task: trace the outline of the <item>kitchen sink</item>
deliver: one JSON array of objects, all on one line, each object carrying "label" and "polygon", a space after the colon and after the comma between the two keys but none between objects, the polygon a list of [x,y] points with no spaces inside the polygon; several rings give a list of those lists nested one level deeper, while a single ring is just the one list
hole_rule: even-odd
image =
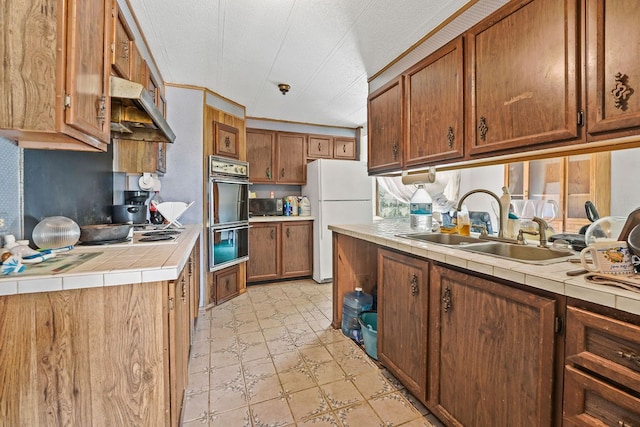
[{"label": "kitchen sink", "polygon": [[576,256],[575,252],[562,250],[554,250],[533,246],[515,244],[499,242],[486,242],[462,247],[460,249],[471,252],[480,253],[531,264],[544,265],[565,261]]},{"label": "kitchen sink", "polygon": [[457,245],[482,243],[482,241],[475,237],[461,236],[457,234],[435,233],[411,233],[409,234],[399,234],[396,236],[400,237],[432,243],[447,245]]}]

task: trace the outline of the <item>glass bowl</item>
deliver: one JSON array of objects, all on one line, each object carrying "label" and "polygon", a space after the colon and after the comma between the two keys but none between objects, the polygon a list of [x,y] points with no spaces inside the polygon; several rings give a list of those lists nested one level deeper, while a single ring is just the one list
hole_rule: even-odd
[{"label": "glass bowl", "polygon": [[626,217],[616,216],[606,216],[594,221],[587,229],[585,233],[585,241],[586,245],[594,243],[597,241],[617,241],[619,236],[626,221]]},{"label": "glass bowl", "polygon": [[50,249],[74,245],[78,242],[80,235],[80,228],[76,222],[64,216],[54,216],[50,217],[46,217],[35,226],[32,233],[32,239],[35,245],[42,249]]}]

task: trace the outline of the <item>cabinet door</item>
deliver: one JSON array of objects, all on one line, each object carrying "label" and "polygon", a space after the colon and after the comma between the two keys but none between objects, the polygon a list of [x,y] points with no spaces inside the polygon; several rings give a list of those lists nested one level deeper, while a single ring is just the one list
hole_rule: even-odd
[{"label": "cabinet door", "polygon": [[424,403],[427,399],[427,361],[428,321],[427,314],[429,297],[428,286],[429,280],[428,261],[381,249],[378,254],[378,358],[407,388],[415,396]]},{"label": "cabinet door", "polygon": [[239,294],[238,283],[239,267],[237,265],[218,271],[214,273],[215,293],[215,304],[217,305],[229,300]]},{"label": "cabinet door", "polygon": [[306,139],[306,135],[300,134],[277,133],[277,174],[276,179],[279,184],[287,184],[302,185],[306,184],[306,170],[304,158],[304,151]]},{"label": "cabinet door", "polygon": [[237,128],[214,121],[213,128],[214,154],[237,159],[239,158],[239,132]]},{"label": "cabinet door", "polygon": [[308,276],[312,274],[312,249],[313,245],[312,222],[306,221],[302,222],[292,221],[292,222],[282,222],[282,277],[297,277]]},{"label": "cabinet door", "polygon": [[467,75],[469,95],[466,104],[469,120],[466,135],[471,155],[484,154],[502,150],[523,151],[536,148],[542,144],[583,138],[578,122],[579,101],[581,97],[580,70],[580,26],[576,20],[580,15],[576,0],[533,0],[529,2],[511,2],[492,19],[486,20],[474,27],[468,32],[466,56],[468,71]]},{"label": "cabinet door", "polygon": [[249,233],[249,260],[247,266],[247,282],[277,279],[280,275],[278,254],[280,254],[280,223],[253,223],[250,228]]},{"label": "cabinet door", "polygon": [[171,362],[169,367],[170,379],[170,409],[171,425],[178,425],[180,420],[180,415],[188,377],[188,365],[190,341],[190,336],[189,325],[190,325],[188,280],[186,276],[186,271],[183,271],[177,279],[169,284],[169,290],[168,302],[169,310],[169,349]]},{"label": "cabinet door", "polygon": [[307,158],[332,158],[333,144],[333,139],[331,136],[315,135],[308,135],[307,154]]},{"label": "cabinet door", "polygon": [[402,166],[403,151],[403,107],[402,103],[403,95],[403,78],[399,77],[371,94],[368,99],[368,169],[370,173],[396,170],[400,170]]},{"label": "cabinet door", "polygon": [[463,102],[463,85],[464,87],[462,37],[459,37],[422,61],[405,74],[406,89],[407,141],[404,152],[404,166],[424,165],[438,161],[462,157],[464,153]]},{"label": "cabinet door", "polygon": [[117,8],[117,15],[114,21],[115,28],[114,31],[114,48],[112,60],[112,66],[118,75],[126,79],[130,79],[130,62],[132,38],[130,31],[122,14],[120,8],[115,5],[113,6]]},{"label": "cabinet door", "polygon": [[69,0],[68,5],[67,36],[66,93],[69,98],[69,107],[65,109],[65,122],[71,127],[81,132],[94,137],[103,142],[109,142],[110,134],[110,109],[109,90],[111,31],[111,14],[110,0]]},{"label": "cabinet door", "polygon": [[333,158],[339,159],[356,160],[357,151],[356,140],[355,138],[334,138],[333,149]]},{"label": "cabinet door", "polygon": [[275,133],[271,131],[251,129],[246,129],[247,147],[247,160],[249,163],[249,178],[252,183],[275,183],[275,178],[273,175],[274,171],[275,155]]},{"label": "cabinet door", "polygon": [[640,124],[640,52],[637,48],[640,44],[640,3],[634,0],[587,0],[587,7],[587,93],[588,103],[587,128],[590,140],[637,134]]},{"label": "cabinet door", "polygon": [[[131,62],[131,69],[130,73],[132,81],[142,84],[148,91],[148,87],[149,73],[148,66],[146,62],[140,53],[139,49],[135,42],[132,42],[131,57],[130,64]],[[156,96],[153,92],[151,96]]]},{"label": "cabinet door", "polygon": [[430,337],[430,408],[446,425],[483,426],[552,426],[554,388],[553,383],[556,305],[554,300],[538,296],[525,291],[439,266],[431,266],[431,312],[434,333]]}]

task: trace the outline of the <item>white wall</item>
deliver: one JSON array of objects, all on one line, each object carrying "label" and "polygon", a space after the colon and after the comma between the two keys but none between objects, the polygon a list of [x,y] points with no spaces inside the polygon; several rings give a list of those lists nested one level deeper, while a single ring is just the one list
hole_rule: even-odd
[{"label": "white wall", "polygon": [[640,207],[640,148],[616,151],[611,153],[611,215],[616,216],[627,216],[634,210]]}]

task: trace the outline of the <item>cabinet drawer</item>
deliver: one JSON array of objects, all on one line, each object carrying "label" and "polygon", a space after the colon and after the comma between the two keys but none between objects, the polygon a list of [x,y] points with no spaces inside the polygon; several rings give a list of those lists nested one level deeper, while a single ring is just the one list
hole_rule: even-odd
[{"label": "cabinet drawer", "polygon": [[215,293],[215,303],[220,304],[239,294],[238,285],[238,277],[239,269],[237,265],[214,273]]},{"label": "cabinet drawer", "polygon": [[640,393],[640,326],[614,319],[610,317],[594,313],[573,307],[567,307],[567,344],[566,348],[567,364],[585,368],[634,390]]},{"label": "cabinet drawer", "polygon": [[640,398],[627,393],[574,368],[567,366],[565,370],[564,423],[569,426],[587,426],[600,425],[625,427],[640,426]]}]

